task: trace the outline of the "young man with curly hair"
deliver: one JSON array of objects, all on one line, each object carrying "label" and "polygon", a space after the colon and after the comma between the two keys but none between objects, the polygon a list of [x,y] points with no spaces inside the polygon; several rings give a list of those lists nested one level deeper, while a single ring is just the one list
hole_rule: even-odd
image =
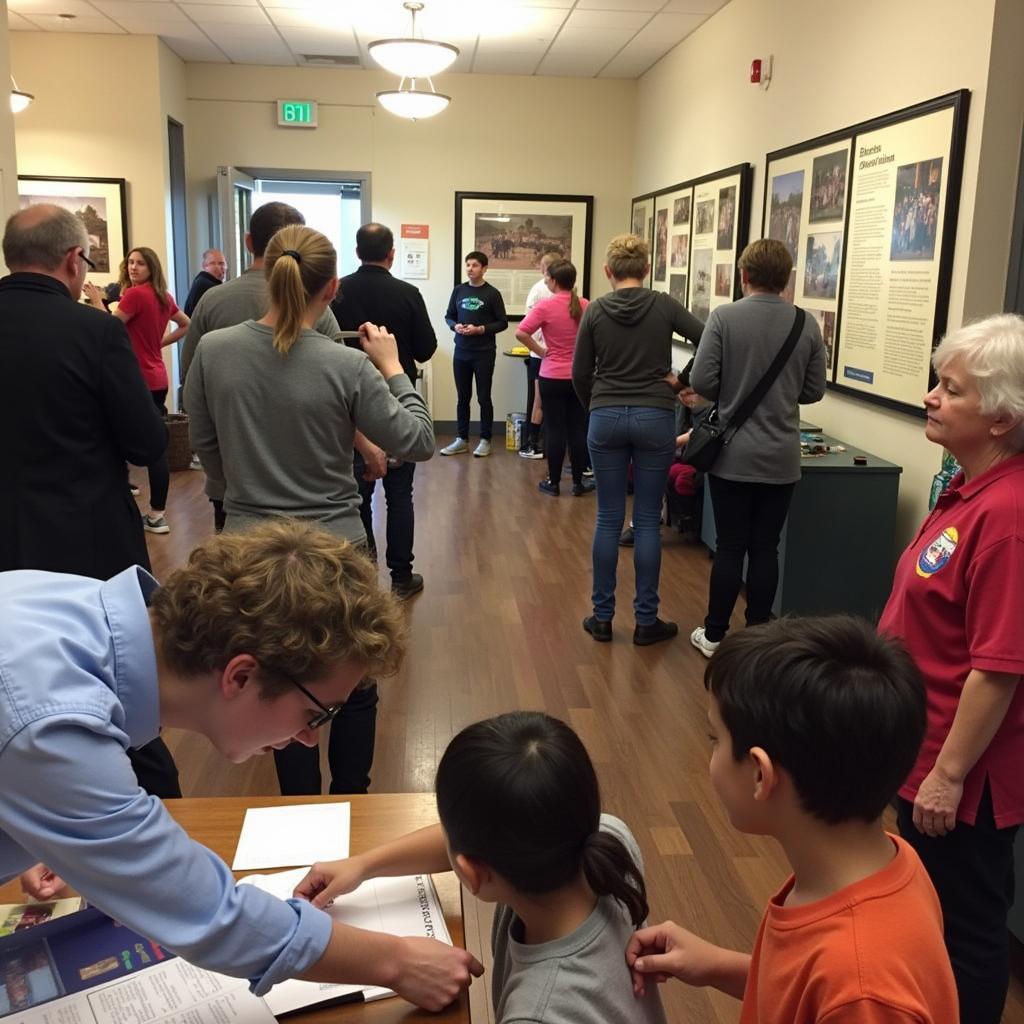
[{"label": "young man with curly hair", "polygon": [[104,912],[200,967],[248,979],[257,995],[286,978],[382,985],[429,1009],[441,1009],[483,968],[467,953],[431,940],[395,938],[346,927],[304,902],[278,900],[250,886],[236,886],[230,871],[213,853],[186,837],[159,801],[139,789],[125,750],[153,739],[163,725],[201,733],[235,763],[296,741],[314,745],[319,727],[332,719],[364,675],[394,672],[404,652],[404,624],[395,599],[378,587],[374,567],[346,541],[296,521],[262,523],[244,534],[216,536],[198,547],[163,586],[136,566],[105,581],[34,571],[0,573],[0,787],[0,883],[21,873],[23,884],[35,899],[48,899],[67,882]]}]

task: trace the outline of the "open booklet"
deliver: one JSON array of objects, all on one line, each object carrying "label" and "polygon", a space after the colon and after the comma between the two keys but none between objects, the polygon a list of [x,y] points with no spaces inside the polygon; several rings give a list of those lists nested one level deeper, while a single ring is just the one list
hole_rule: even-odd
[{"label": "open booklet", "polygon": [[[246,980],[210,973],[183,961],[92,908],[0,938],[0,1018],[4,1024],[225,1024],[267,1024],[277,1016],[326,1002],[367,1001],[395,994],[378,987],[285,981],[261,999],[250,994]],[[338,898],[328,912],[333,917],[352,926],[404,936],[426,936],[452,944],[431,878],[425,875],[375,879]],[[241,880],[286,899],[307,869],[299,869],[272,875],[257,875]]]}]

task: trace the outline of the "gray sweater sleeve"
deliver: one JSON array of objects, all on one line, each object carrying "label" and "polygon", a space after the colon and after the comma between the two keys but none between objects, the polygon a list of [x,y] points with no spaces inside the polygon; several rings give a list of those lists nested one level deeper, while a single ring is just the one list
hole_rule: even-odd
[{"label": "gray sweater sleeve", "polygon": [[720,392],[722,365],[722,338],[719,318],[713,310],[700,338],[690,375],[690,384],[699,395],[711,401],[717,400]]},{"label": "gray sweater sleeve", "polygon": [[572,381],[579,400],[585,409],[589,409],[595,371],[595,361],[594,342],[591,324],[594,315],[595,303],[589,303],[579,323],[572,365]]},{"label": "gray sweater sleeve", "polygon": [[220,501],[224,499],[226,489],[221,455],[215,424],[207,401],[203,369],[202,350],[196,349],[191,371],[185,379],[184,397],[189,416],[189,436],[191,447],[199,457],[206,475],[206,493],[210,499]]},{"label": "gray sweater sleeve", "polygon": [[705,325],[684,306],[670,296],[672,313],[671,315],[673,331],[696,345],[701,341]]},{"label": "gray sweater sleeve", "polygon": [[812,328],[808,331],[815,339],[806,371],[803,387],[797,401],[801,404],[810,404],[820,401],[825,394],[827,370],[826,361],[826,352],[817,323],[813,317],[808,316],[809,325],[804,329]]},{"label": "gray sweater sleeve", "polygon": [[412,461],[425,461],[431,458],[436,447],[432,421],[423,399],[415,390],[405,373],[397,374],[386,381],[367,357],[360,368],[352,401],[351,412],[355,427],[391,455]]}]

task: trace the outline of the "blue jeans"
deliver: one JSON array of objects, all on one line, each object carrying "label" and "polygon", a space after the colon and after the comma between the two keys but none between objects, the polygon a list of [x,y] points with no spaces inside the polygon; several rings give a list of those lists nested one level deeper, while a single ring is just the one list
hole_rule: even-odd
[{"label": "blue jeans", "polygon": [[659,606],[658,587],[661,560],[660,527],[662,504],[675,448],[675,419],[673,411],[641,406],[617,406],[593,409],[590,414],[588,444],[597,490],[597,516],[593,545],[593,613],[599,621],[610,621],[614,615],[618,543],[625,517],[627,473],[632,461],[634,486],[633,521],[635,536],[633,553],[636,582],[635,619],[640,626],[655,623]]}]

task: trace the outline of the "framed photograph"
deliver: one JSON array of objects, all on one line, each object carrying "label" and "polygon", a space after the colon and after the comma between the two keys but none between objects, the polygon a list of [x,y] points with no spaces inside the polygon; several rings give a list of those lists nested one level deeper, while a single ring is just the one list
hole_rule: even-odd
[{"label": "framed photograph", "polygon": [[455,192],[455,228],[454,279],[456,284],[465,279],[464,256],[471,251],[482,251],[488,258],[486,281],[501,291],[510,321],[522,319],[529,290],[539,279],[538,261],[545,251],[557,251],[576,265],[580,295],[588,296],[593,222],[593,196],[573,195],[469,192]]},{"label": "framed photograph", "polygon": [[762,227],[767,236],[784,242],[794,259],[794,271],[784,297],[807,308],[817,320],[830,358],[829,388],[922,418],[921,396],[934,385],[930,356],[946,325],[970,93],[961,90],[768,154]]},{"label": "framed photograph", "polygon": [[90,239],[89,257],[97,267],[88,273],[86,279],[100,286],[117,280],[120,264],[126,255],[128,243],[126,180],[121,178],[55,177],[18,175],[19,206],[23,209],[29,206],[44,203],[60,206],[74,214],[83,222]]},{"label": "framed photograph", "polygon": [[633,198],[631,202],[630,224],[629,232],[647,241],[651,254],[651,270],[647,279],[648,286],[653,286],[654,268],[655,202],[656,193],[650,193]]}]

